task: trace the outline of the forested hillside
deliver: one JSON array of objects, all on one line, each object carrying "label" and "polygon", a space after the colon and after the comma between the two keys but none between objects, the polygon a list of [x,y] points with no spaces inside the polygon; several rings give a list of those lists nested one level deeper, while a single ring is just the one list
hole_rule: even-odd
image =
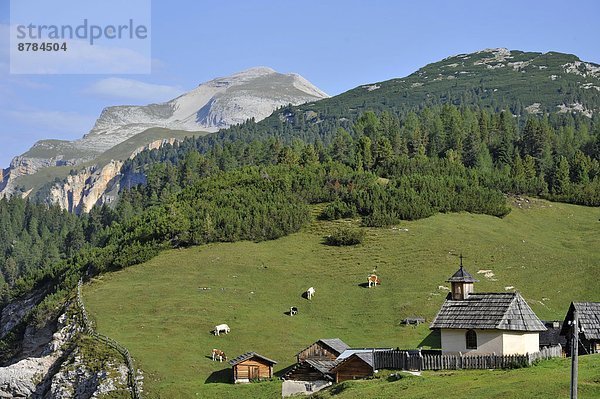
[{"label": "forested hillside", "polygon": [[[572,72],[573,56],[547,54],[529,62],[530,53],[498,53],[459,56],[466,73],[452,79],[435,77],[434,72],[459,65],[458,59],[448,59],[426,67],[407,78],[355,89],[336,97],[296,107],[286,106],[258,124],[252,120],[219,132],[142,152],[124,164],[122,173],[144,173],[146,184],[124,190],[116,206],[94,207],[90,213],[77,217],[48,206],[17,198],[0,200],[0,289],[3,305],[18,297],[42,288],[48,296],[20,325],[35,322],[41,324],[57,316],[64,299],[80,279],[146,261],[164,249],[226,241],[274,239],[298,231],[309,219],[309,204],[326,203],[320,217],[329,220],[358,216],[363,226],[388,226],[407,220],[426,218],[438,212],[465,211],[503,217],[510,211],[505,197],[522,194],[590,206],[600,206],[600,124],[597,112],[562,112],[556,101],[581,104],[588,111],[600,107],[599,91],[591,89],[598,73],[591,64],[578,64]],[[18,343],[25,331],[22,327],[0,341],[4,361],[18,351]],[[545,75],[562,67],[563,87]],[[526,85],[515,76],[533,75]],[[535,97],[544,105],[528,108]]]},{"label": "forested hillside", "polygon": [[[594,121],[579,121],[567,115],[528,118],[522,128],[508,112],[491,113],[483,109],[445,106],[424,109],[401,118],[388,112],[378,114],[367,112],[347,129],[339,128],[325,144],[322,140],[307,143],[290,135],[278,137],[267,129],[264,134],[268,138],[258,139],[252,131],[263,127],[250,121],[230,131],[231,136],[201,137],[140,154],[125,166],[147,174],[147,184],[124,192],[116,208],[96,208],[81,218],[15,198],[1,201],[3,245],[3,289],[6,300],[10,286],[18,288],[13,294],[25,292],[49,270],[75,269],[73,283],[81,271],[96,272],[129,265],[144,260],[165,246],[193,245],[216,241],[272,239],[299,229],[305,219],[302,204],[329,202],[321,217],[331,219],[361,215],[366,226],[382,226],[397,223],[401,220],[427,217],[437,212],[467,211],[502,216],[509,212],[504,195],[523,194],[586,205],[600,205],[599,135]],[[30,283],[18,282],[22,276]]]}]

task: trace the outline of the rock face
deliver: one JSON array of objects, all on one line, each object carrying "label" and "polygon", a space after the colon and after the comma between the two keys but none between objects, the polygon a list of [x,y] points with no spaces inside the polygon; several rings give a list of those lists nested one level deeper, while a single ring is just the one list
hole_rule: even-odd
[{"label": "rock face", "polygon": [[96,398],[113,391],[127,389],[127,367],[123,365],[108,364],[105,369],[97,371],[92,370],[86,363],[86,360],[78,353],[74,353],[69,360],[63,364],[58,372],[53,377],[50,383],[50,387],[44,397],[55,399],[86,398]]},{"label": "rock face", "polygon": [[62,315],[55,321],[51,321],[43,327],[27,326],[23,339],[20,359],[5,367],[0,367],[0,398],[38,398],[42,399],[67,398],[96,398],[113,391],[128,391],[127,380],[128,371],[126,365],[117,361],[102,362],[99,368],[97,359],[84,355],[80,347],[74,345],[74,337],[83,330],[68,305]]},{"label": "rock face", "polygon": [[[103,167],[93,166],[84,168],[75,173],[70,175],[62,182],[53,184],[45,200],[49,203],[59,205],[61,208],[77,214],[86,213],[90,211],[94,205],[110,204],[117,200],[120,189],[123,185],[133,186],[145,182],[144,176],[139,174],[122,174],[121,169],[124,162],[112,160]],[[163,139],[154,141],[133,151],[129,158],[133,159],[136,155],[145,150],[157,149],[167,144],[174,144],[176,139]]]},{"label": "rock face", "polygon": [[218,78],[202,84],[191,91],[166,103],[143,106],[118,106],[105,108],[92,130],[80,140],[74,142],[74,146],[87,150],[104,151],[134,135],[152,127],[162,127],[173,129],[191,131],[206,131],[213,132],[244,121],[251,118],[262,120],[271,114],[276,108],[290,103],[295,105],[328,97],[325,93],[297,74],[280,74],[269,68],[257,67],[226,77]]},{"label": "rock face", "polygon": [[19,324],[28,313],[43,299],[45,292],[43,291],[35,291],[23,298],[15,300],[2,309],[0,316],[0,339],[3,339],[15,326]]},{"label": "rock face", "polygon": [[[27,152],[14,158],[10,166],[0,174],[0,196],[20,192],[22,196],[32,187],[25,187],[18,191],[19,177],[33,174],[43,169],[54,166],[76,166],[86,162],[91,163],[102,154],[119,144],[151,128],[163,128],[194,132],[212,132],[253,118],[258,121],[268,116],[278,107],[289,104],[295,105],[325,98],[326,94],[297,74],[280,74],[269,68],[258,67],[204,83],[187,93],[165,103],[142,106],[116,106],[105,108],[89,133],[76,141],[44,140],[37,143]],[[88,179],[97,174],[101,182],[109,172],[99,172],[99,167],[92,167],[81,172],[81,176],[73,179],[61,190],[53,190],[54,199],[66,209],[88,211],[89,204],[100,199],[101,183],[95,193],[78,192],[72,186],[90,186]],[[74,198],[69,198],[68,193],[72,190]],[[125,159],[114,159],[121,162]]]},{"label": "rock face", "polygon": [[66,178],[66,182],[54,184],[50,190],[48,200],[50,203],[57,204],[62,208],[74,213],[88,212],[96,204],[110,203],[116,199],[116,194],[111,195],[110,192],[118,182],[123,161],[110,161],[107,165],[101,168],[94,166],[85,168],[74,175],[70,175]]}]

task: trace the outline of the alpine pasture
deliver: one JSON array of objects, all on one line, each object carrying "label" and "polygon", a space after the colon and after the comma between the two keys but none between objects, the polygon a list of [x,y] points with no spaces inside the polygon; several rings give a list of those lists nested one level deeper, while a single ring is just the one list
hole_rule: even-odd
[{"label": "alpine pasture", "polygon": [[[434,347],[438,344],[427,328],[448,293],[442,287],[459,265],[458,255],[463,253],[465,268],[481,281],[474,286],[477,292],[496,292],[511,288],[519,291],[542,320],[562,320],[572,300],[600,301],[600,288],[595,277],[600,260],[599,209],[533,200],[519,202],[505,218],[468,214],[439,214],[427,219],[403,223],[395,228],[368,228],[362,245],[342,247],[324,245],[324,237],[341,224],[359,227],[360,220],[328,222],[314,220],[300,232],[274,241],[221,243],[164,252],[147,263],[102,276],[84,287],[84,300],[98,330],[125,345],[144,374],[144,393],[147,398],[204,397],[235,398],[280,398],[280,381],[231,385],[231,368],[226,362],[212,362],[211,349],[222,349],[229,359],[251,350],[277,361],[275,374],[294,364],[296,353],[320,338],[338,337],[353,347]],[[419,397],[420,388],[433,392],[432,384],[448,385],[448,378],[431,378],[429,373],[402,386],[403,397]],[[424,317],[427,322],[416,327],[400,325],[401,319],[413,316]],[[367,289],[367,276],[376,268],[381,285]],[[220,323],[228,324],[232,332],[214,337],[212,330]],[[494,378],[494,384],[501,393],[505,384],[516,384],[511,378]],[[310,302],[301,295],[311,286],[317,291]],[[486,384],[487,379],[477,377],[468,387]],[[477,373],[452,372],[460,380]],[[298,315],[293,317],[286,314],[292,305],[298,307]],[[529,369],[508,372],[528,373]]]}]

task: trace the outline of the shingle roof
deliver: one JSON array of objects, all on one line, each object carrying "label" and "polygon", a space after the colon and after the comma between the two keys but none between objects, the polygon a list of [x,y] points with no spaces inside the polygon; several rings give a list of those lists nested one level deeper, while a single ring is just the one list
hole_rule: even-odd
[{"label": "shingle roof", "polygon": [[339,361],[333,360],[318,360],[308,359],[304,361],[315,369],[324,374],[328,374],[332,368],[336,366],[338,362]]},{"label": "shingle roof", "polygon": [[312,368],[321,373],[326,379],[333,380],[330,371],[340,362],[336,360],[319,360],[307,359],[295,365],[287,372],[283,378],[286,379],[296,370],[301,367],[307,365]]},{"label": "shingle roof", "polygon": [[342,353],[345,350],[349,348],[349,346],[348,345],[338,338],[334,338],[332,339],[320,339],[319,341],[338,352],[338,353]]},{"label": "shingle roof", "polygon": [[336,352],[338,356],[340,354],[344,351],[350,347],[340,339],[338,338],[332,338],[330,339],[321,339],[312,344],[298,352],[297,355],[298,355],[308,348],[316,343],[321,343]]},{"label": "shingle roof", "polygon": [[439,328],[460,329],[495,329],[515,331],[545,331],[546,328],[519,293],[513,292],[509,293],[471,293],[465,300],[452,300],[449,295],[430,326],[431,329]]},{"label": "shingle roof", "polygon": [[465,270],[462,265],[461,265],[458,271],[454,273],[454,275],[447,280],[445,281],[450,282],[466,282],[469,283],[476,282],[480,281],[472,277],[472,275]]},{"label": "shingle roof", "polygon": [[277,362],[268,358],[258,354],[255,352],[247,352],[229,361],[229,364],[233,366],[237,365],[237,364],[254,357],[257,357],[268,362],[272,364],[277,364]]},{"label": "shingle roof", "polygon": [[568,322],[573,320],[573,312],[574,308],[577,309],[580,327],[584,329],[582,333],[585,339],[590,340],[600,340],[600,302],[573,302],[568,311],[562,326],[561,335],[566,335],[569,333],[570,329]]}]

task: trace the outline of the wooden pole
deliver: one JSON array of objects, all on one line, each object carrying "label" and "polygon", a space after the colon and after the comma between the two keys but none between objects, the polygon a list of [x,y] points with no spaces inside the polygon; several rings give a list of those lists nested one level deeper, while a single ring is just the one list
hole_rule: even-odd
[{"label": "wooden pole", "polygon": [[577,399],[578,368],[578,347],[579,335],[578,316],[578,312],[574,308],[572,325],[573,331],[572,339],[571,358],[572,362],[571,375],[571,386],[570,399]]}]

